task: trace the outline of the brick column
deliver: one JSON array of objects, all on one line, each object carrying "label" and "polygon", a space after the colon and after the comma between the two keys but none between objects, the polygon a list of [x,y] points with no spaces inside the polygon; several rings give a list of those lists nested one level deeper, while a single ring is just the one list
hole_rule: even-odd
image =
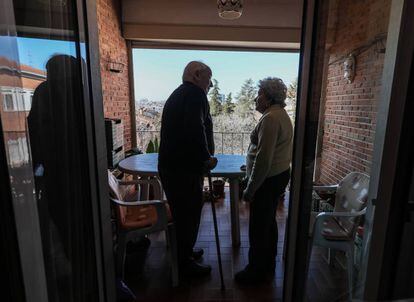
[{"label": "brick column", "polygon": [[[131,135],[137,135],[131,133],[130,91],[128,73],[128,57],[127,44],[121,33],[120,6],[120,1],[112,0],[97,0],[97,11],[99,39],[99,49],[101,61],[101,74],[103,95],[104,111],[105,118],[119,118],[123,120],[124,130],[124,145],[126,151],[131,147]],[[115,72],[107,70],[109,61],[120,63],[124,66],[122,72]]]}]

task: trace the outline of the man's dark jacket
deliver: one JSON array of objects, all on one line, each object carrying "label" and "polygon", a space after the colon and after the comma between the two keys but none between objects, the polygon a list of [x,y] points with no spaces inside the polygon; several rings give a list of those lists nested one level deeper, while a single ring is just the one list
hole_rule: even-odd
[{"label": "man's dark jacket", "polygon": [[205,92],[197,86],[189,82],[183,82],[171,95],[166,102],[163,110],[161,126],[161,135],[159,153],[159,167],[160,171],[169,171],[177,173],[186,172],[192,172],[201,173],[203,169],[203,163],[211,157],[214,153],[214,147],[212,123],[208,101]]}]

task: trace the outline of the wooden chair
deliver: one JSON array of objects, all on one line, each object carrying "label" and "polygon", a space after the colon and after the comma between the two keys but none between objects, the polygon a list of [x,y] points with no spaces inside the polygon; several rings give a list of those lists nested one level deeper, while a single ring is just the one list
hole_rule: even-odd
[{"label": "wooden chair", "polygon": [[[108,179],[110,191],[110,198],[115,207],[117,219],[117,237],[116,258],[117,268],[121,276],[124,277],[124,271],[126,248],[127,243],[132,240],[156,232],[165,231],[170,260],[172,268],[172,282],[174,287],[178,285],[178,274],[177,251],[175,228],[171,218],[168,202],[162,199],[161,185],[157,179],[134,180],[128,181],[120,181],[108,170]],[[152,186],[154,193],[154,200],[139,201],[140,186],[147,185]]]},{"label": "wooden chair", "polygon": [[354,240],[360,218],[365,214],[368,195],[369,181],[369,177],[365,174],[357,172],[352,172],[345,177],[339,184],[331,186],[314,186],[314,190],[319,191],[327,190],[331,191],[336,189],[335,203],[333,212],[313,212],[311,218],[310,235],[311,237],[310,244],[309,260],[313,246],[318,246],[345,252],[347,260],[349,294],[352,298],[353,284],[354,252]]}]

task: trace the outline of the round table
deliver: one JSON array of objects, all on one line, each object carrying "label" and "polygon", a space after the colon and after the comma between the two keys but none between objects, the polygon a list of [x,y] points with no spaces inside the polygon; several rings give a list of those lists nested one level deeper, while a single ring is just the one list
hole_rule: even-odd
[{"label": "round table", "polygon": [[[238,204],[239,198],[239,178],[245,175],[245,171],[243,171],[239,168],[246,163],[246,157],[242,155],[218,154],[216,156],[218,160],[217,166],[210,172],[213,177],[225,177],[229,179],[230,189],[231,226],[232,232],[232,242],[233,246],[240,246],[240,233],[239,210]],[[158,176],[158,153],[149,153],[145,154],[133,155],[119,162],[118,167],[122,172],[143,177],[151,177]]]}]

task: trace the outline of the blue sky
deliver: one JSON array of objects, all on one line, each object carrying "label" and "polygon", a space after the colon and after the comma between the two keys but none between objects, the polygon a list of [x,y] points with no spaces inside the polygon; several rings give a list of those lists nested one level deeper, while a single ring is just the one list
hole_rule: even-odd
[{"label": "blue sky", "polygon": [[55,54],[65,54],[72,55],[76,57],[76,51],[75,42],[71,41],[52,40],[29,38],[22,38],[18,37],[17,41],[20,63],[28,65],[38,69],[45,70],[46,62]]},{"label": "blue sky", "polygon": [[280,77],[287,85],[296,79],[298,73],[299,53],[291,53],[218,51],[183,50],[135,49],[133,51],[135,91],[135,99],[138,101],[144,98],[155,101],[162,101],[166,100],[173,90],[181,84],[182,71],[188,62],[194,60],[199,60],[205,63],[211,67],[213,74],[213,78],[218,80],[221,93],[226,94],[230,93],[235,97],[246,79],[252,78],[255,83],[259,80],[269,76],[273,76]]},{"label": "blue sky", "polygon": [[[299,58],[299,53],[254,52],[224,51],[178,50],[154,49],[133,49],[135,97],[137,101],[144,98],[156,101],[165,101],[173,90],[181,84],[182,71],[188,62],[194,60],[202,61],[211,67],[214,79],[218,80],[221,93],[226,95],[231,92],[234,98],[237,95],[243,83],[246,79],[252,78],[255,83],[259,80],[269,76],[281,77],[287,85],[297,78]],[[75,43],[70,41],[48,40],[25,38],[18,38],[18,45],[20,62],[33,67],[44,70],[47,60],[55,54],[67,54],[76,56]]]}]

